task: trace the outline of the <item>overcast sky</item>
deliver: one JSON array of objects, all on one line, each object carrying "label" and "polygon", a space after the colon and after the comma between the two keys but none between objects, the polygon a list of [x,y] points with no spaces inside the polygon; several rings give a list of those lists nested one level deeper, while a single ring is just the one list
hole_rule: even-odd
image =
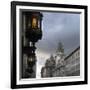
[{"label": "overcast sky", "polygon": [[39,79],[40,75],[41,67],[44,66],[46,59],[50,57],[49,56],[52,54],[55,54],[57,46],[59,42],[63,42],[62,43],[64,46],[65,53],[66,55],[71,52],[72,52],[73,49],[77,48],[80,44],[80,14],[70,13],[64,13],[48,12],[42,12],[43,16],[42,25],[42,31],[43,33],[42,40],[39,40],[39,43],[38,41],[36,45],[37,49],[36,51],[37,59],[37,76]]}]

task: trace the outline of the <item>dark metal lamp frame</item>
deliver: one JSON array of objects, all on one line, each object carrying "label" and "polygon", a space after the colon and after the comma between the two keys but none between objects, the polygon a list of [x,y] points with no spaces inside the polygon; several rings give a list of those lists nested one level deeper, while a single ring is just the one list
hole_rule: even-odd
[{"label": "dark metal lamp frame", "polygon": [[[12,89],[17,88],[28,88],[37,87],[41,87],[56,86],[61,86],[70,85],[74,85],[87,84],[87,6],[79,5],[74,5],[60,4],[44,3],[40,3],[26,2],[12,1],[11,4],[11,87]],[[71,9],[69,8],[78,9],[83,9],[85,11],[84,16],[85,17],[84,20],[85,21],[84,24],[85,25],[84,32],[85,36],[84,40],[85,38],[84,45],[85,47],[84,48],[85,52],[84,53],[85,56],[84,61],[85,62],[84,65],[84,72],[85,70],[84,75],[84,81],[80,81],[66,82],[60,82],[50,83],[46,83],[38,84],[40,83],[34,84],[30,84],[16,85],[16,77],[17,79],[16,74],[16,7],[17,5],[28,6],[39,6],[50,7],[57,8],[55,7],[62,8],[67,8]]]}]

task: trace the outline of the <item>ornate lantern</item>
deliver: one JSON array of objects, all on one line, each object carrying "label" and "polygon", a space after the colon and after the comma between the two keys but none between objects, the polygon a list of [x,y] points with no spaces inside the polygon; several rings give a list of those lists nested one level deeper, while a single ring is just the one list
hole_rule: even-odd
[{"label": "ornate lantern", "polygon": [[26,37],[27,37],[29,41],[33,42],[37,42],[38,40],[42,38],[42,32],[41,28],[42,14],[39,12],[27,12],[26,14],[25,12],[26,22]]}]

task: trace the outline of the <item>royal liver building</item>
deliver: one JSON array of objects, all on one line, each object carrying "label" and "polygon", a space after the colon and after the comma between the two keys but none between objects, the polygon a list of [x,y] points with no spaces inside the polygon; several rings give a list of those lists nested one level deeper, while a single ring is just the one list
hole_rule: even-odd
[{"label": "royal liver building", "polygon": [[46,61],[45,65],[42,67],[41,72],[41,76],[42,78],[49,77],[57,77],[72,76],[79,76],[80,74],[80,47],[78,47],[72,51],[69,55],[65,56],[62,52],[58,52],[55,56],[51,55],[52,56],[48,59]]}]

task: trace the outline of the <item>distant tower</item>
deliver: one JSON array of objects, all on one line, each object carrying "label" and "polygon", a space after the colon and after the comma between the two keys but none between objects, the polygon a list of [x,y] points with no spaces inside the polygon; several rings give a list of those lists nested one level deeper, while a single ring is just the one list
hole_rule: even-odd
[{"label": "distant tower", "polygon": [[35,49],[36,51],[35,43],[42,38],[42,28],[41,30],[42,26],[41,28],[42,24],[41,26],[42,22],[41,23],[42,19],[42,14],[39,12],[33,12],[27,11],[23,11],[22,16],[23,20],[22,18],[23,31],[22,29],[23,32],[22,37],[23,39],[22,40],[23,44],[22,42],[23,46],[22,44],[22,50],[23,54],[22,57],[23,55],[22,60],[23,58],[22,65],[23,63],[22,68],[22,78],[35,78],[36,76],[36,60]]}]

